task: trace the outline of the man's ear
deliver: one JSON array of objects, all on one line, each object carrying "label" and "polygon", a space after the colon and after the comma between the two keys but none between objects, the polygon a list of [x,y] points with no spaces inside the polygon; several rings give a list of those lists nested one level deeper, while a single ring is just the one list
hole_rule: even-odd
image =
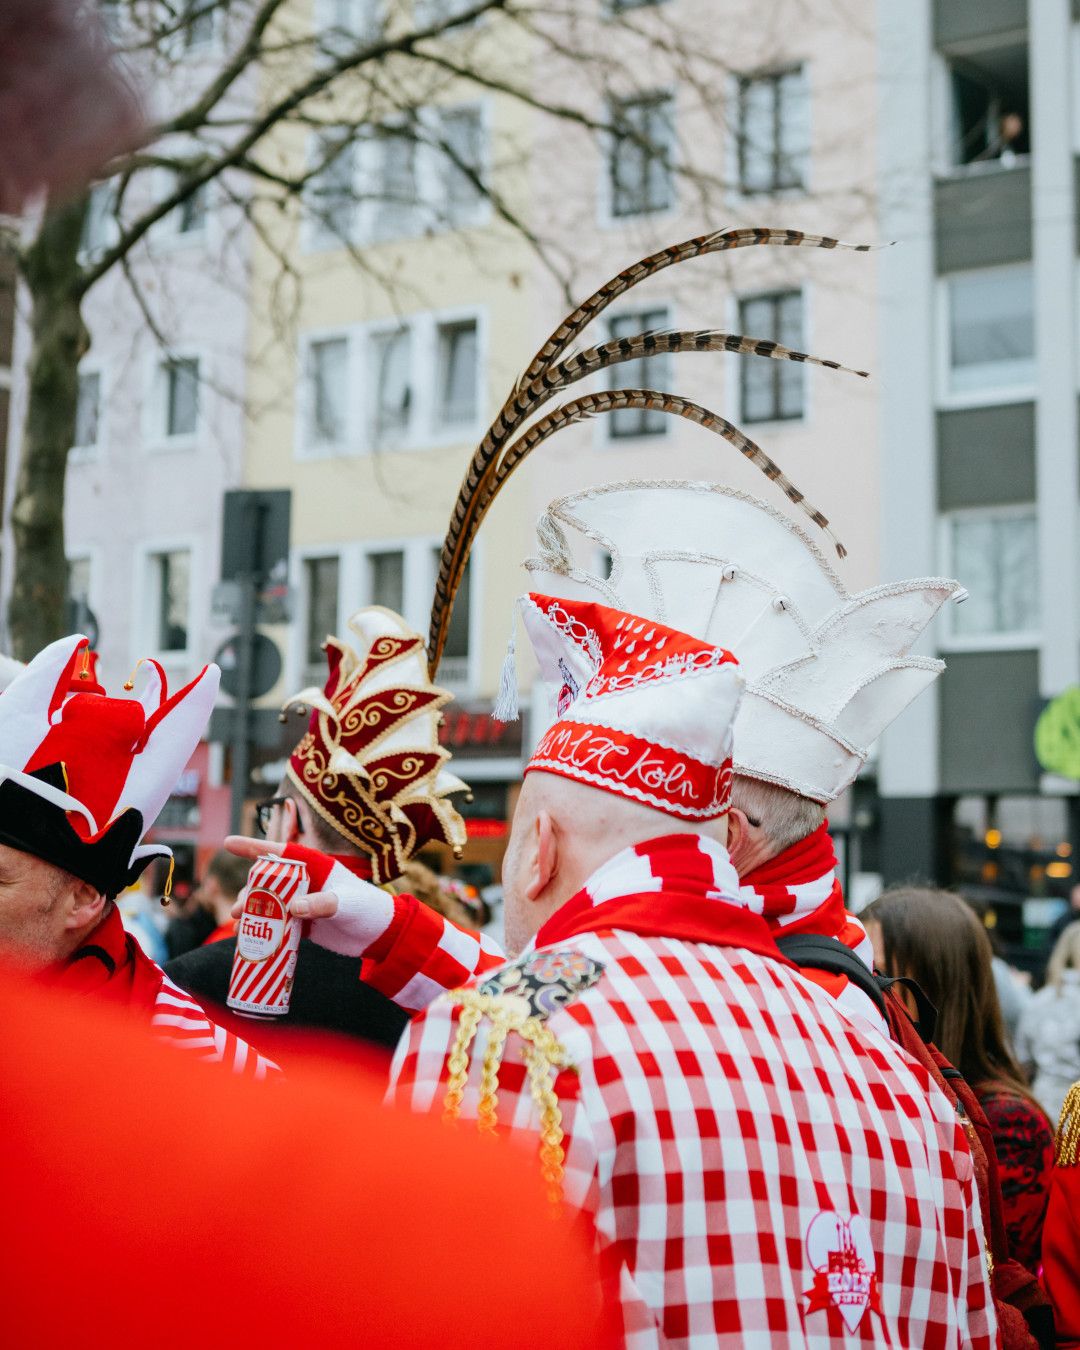
[{"label": "man's ear", "polygon": [[66,909],[65,928],[70,931],[89,932],[100,920],[106,904],[106,897],[90,884],[78,878],[70,877],[65,902]]},{"label": "man's ear", "polygon": [[746,838],[749,827],[749,823],[745,813],[737,808],[731,807],[727,814],[728,827],[727,848],[729,854],[733,855],[739,846]]},{"label": "man's ear", "polygon": [[545,810],[540,810],[534,824],[534,841],[535,855],[531,878],[525,889],[526,899],[537,900],[546,890],[558,871],[558,848],[557,833],[551,814]]},{"label": "man's ear", "polygon": [[296,844],[305,830],[305,825],[301,818],[299,803],[291,797],[285,799],[282,805],[282,809],[285,819],[285,844]]}]

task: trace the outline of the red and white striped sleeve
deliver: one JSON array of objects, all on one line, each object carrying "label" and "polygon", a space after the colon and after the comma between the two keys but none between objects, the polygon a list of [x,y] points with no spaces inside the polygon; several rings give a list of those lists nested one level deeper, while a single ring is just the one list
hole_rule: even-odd
[{"label": "red and white striped sleeve", "polygon": [[426,1008],[439,994],[460,987],[507,960],[499,944],[489,936],[454,924],[409,894],[394,895],[350,871],[343,861],[298,845],[288,845],[284,856],[304,862],[308,870],[310,891],[334,891],[341,906],[337,917],[313,921],[310,938],[329,949],[361,958],[361,979],[412,1015]]},{"label": "red and white striped sleeve", "polygon": [[394,916],[389,928],[363,958],[361,976],[364,981],[410,1013],[417,1013],[428,1007],[441,993],[463,986],[478,976],[504,963],[506,956],[497,942],[486,934],[460,927],[423,904],[415,896],[404,894],[394,897]]},{"label": "red and white striped sleeve", "polygon": [[157,1040],[174,1048],[192,1052],[202,1061],[213,1064],[222,1064],[234,1074],[259,1081],[281,1072],[277,1064],[260,1054],[246,1042],[211,1020],[201,1006],[188,994],[165,976],[151,1014],[151,1027]]}]

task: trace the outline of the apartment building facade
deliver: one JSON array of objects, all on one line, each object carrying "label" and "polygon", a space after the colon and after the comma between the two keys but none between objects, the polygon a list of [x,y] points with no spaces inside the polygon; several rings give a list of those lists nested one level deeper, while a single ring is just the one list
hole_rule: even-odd
[{"label": "apartment building facade", "polygon": [[[276,164],[314,166],[299,214],[267,225],[271,245],[255,248],[245,484],[292,491],[294,619],[280,637],[288,652],[282,688],[297,689],[322,671],[321,641],[363,603],[385,603],[426,632],[439,544],[469,455],[520,372],[575,299],[645,252],[722,225],[772,224],[875,242],[873,34],[852,29],[826,0],[788,0],[765,20],[747,3],[721,39],[704,0],[589,0],[593,51],[620,43],[619,69],[598,79],[590,120],[612,124],[613,136],[546,116],[516,98],[463,81],[441,82],[428,105],[412,93],[408,113],[392,108],[357,137],[327,124],[305,137],[281,138]],[[785,507],[784,498],[728,446],[698,429],[650,413],[624,412],[557,436],[512,478],[480,533],[439,676],[457,695],[443,732],[473,790],[466,874],[482,883],[499,860],[530,735],[527,701],[524,724],[502,727],[490,718],[536,518],[553,497],[599,482],[638,477],[719,478]],[[655,384],[694,398],[744,426],[829,513],[851,552],[845,579],[854,590],[878,581],[877,414],[874,387],[848,377],[770,361],[691,355],[624,365],[609,376],[613,387]],[[873,369],[876,352],[876,256],[792,250],[748,250],[670,271],[611,309],[585,342],[675,326],[736,329]],[[530,96],[552,106],[580,104],[586,63],[537,46],[499,54],[510,68],[523,59],[534,73]],[[379,6],[314,6],[313,20],[349,38],[379,22]],[[649,35],[663,27],[697,49],[698,68],[664,69]],[[283,255],[301,277],[289,325],[273,307]],[[483,65],[488,34],[481,27],[447,41],[457,60]],[[266,754],[266,788],[280,769],[280,755]]]},{"label": "apartment building facade", "polygon": [[[218,577],[223,493],[240,482],[244,438],[249,249],[243,211],[231,198],[244,190],[241,181],[211,183],[153,226],[122,265],[110,268],[87,294],[82,312],[91,341],[79,369],[75,442],[69,454],[65,494],[65,544],[68,558],[69,624],[93,638],[107,686],[119,689],[140,657],[160,661],[172,689],[183,686],[213,657],[222,637],[210,624],[212,588]],[[167,43],[146,48],[129,6],[102,5],[107,29],[143,94],[151,120],[164,120],[184,106],[219,65],[230,38],[224,9],[198,14]],[[178,891],[190,885],[209,849],[228,833],[228,801],[219,749],[201,743],[159,820],[154,836],[175,848]],[[176,179],[166,168],[141,171],[121,190],[114,180],[92,185],[83,230],[80,262],[90,268],[124,228],[172,192]],[[12,425],[12,451],[6,466],[7,502],[13,501],[26,391],[22,377],[29,339],[25,321],[20,327]],[[240,79],[221,105],[221,117],[243,119],[253,107],[254,80]],[[150,148],[168,157],[197,152],[195,143],[177,139]],[[12,584],[9,556],[4,585]]]},{"label": "apartment building facade", "polygon": [[[885,574],[956,576],[971,594],[936,631],[937,649],[949,665],[934,699],[924,698],[885,739],[881,765],[882,867],[887,876],[921,875],[971,885],[1001,910],[1005,937],[1017,940],[1050,912],[1043,901],[1068,893],[1080,825],[1076,783],[1044,772],[1033,750],[1033,727],[1046,702],[1079,680],[1078,509],[1077,185],[1080,180],[1080,6],[1067,0],[916,0],[903,6],[879,4],[880,178],[883,234],[900,242],[882,258],[882,549]],[[1029,897],[1025,908],[1007,903],[1009,897]]]}]

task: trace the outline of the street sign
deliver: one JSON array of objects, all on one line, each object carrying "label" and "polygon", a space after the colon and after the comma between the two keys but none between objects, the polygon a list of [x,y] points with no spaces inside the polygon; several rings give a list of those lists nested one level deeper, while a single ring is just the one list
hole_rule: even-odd
[{"label": "street sign", "polygon": [[[281,654],[276,644],[264,634],[257,632],[252,635],[252,654],[249,698],[257,698],[269,693],[281,676],[283,666]],[[221,689],[231,697],[236,698],[239,692],[240,634],[234,634],[222,644],[213,658],[221,669]]]},{"label": "street sign", "polygon": [[1080,685],[1074,685],[1065,690],[1044,708],[1036,723],[1034,740],[1036,756],[1040,765],[1045,771],[1067,779],[1080,780]]},{"label": "street sign", "polygon": [[[281,578],[271,576],[259,590],[255,603],[255,622],[259,624],[285,623],[291,620],[295,598],[295,590],[287,585],[285,563],[275,570]],[[211,594],[211,620],[218,625],[233,625],[239,622],[243,603],[243,584],[234,580],[216,582]]]},{"label": "street sign", "polygon": [[253,577],[260,592],[271,579],[278,586],[287,579],[289,548],[291,494],[290,490],[232,490],[225,493],[223,517],[221,578],[225,581]]}]

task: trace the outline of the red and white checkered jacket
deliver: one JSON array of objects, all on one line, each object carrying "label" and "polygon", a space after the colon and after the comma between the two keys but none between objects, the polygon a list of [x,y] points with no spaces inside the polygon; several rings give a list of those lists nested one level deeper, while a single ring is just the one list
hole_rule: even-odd
[{"label": "red and white checkered jacket", "polygon": [[996,1336],[970,1152],[956,1113],[922,1068],[877,1029],[845,1013],[780,955],[763,919],[738,904],[738,882],[722,847],[683,834],[636,847],[614,859],[540,930],[535,949],[456,994],[441,997],[411,1024],[395,1058],[392,1095],[422,1110],[446,1108],[542,1135],[541,1155],[550,1177],[560,1171],[552,1087],[562,1114],[565,1195],[594,1216],[603,1263],[617,1291],[629,1347],[789,1346],[991,1347]]}]

